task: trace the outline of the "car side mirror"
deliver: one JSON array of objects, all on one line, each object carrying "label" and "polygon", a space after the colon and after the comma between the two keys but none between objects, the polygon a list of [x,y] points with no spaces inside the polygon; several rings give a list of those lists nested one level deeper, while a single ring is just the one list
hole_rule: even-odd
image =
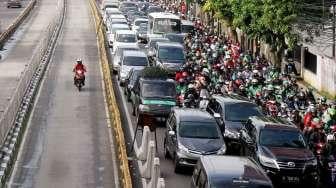
[{"label": "car side mirror", "polygon": [[145,49],[146,47],[148,50],[149,46],[150,45],[145,45]]},{"label": "car side mirror", "polygon": [[220,118],[221,118],[221,115],[219,113],[215,113],[213,114],[214,118],[217,118],[215,119]]},{"label": "car side mirror", "polygon": [[170,130],[168,133],[170,136],[175,136],[175,131]]},{"label": "car side mirror", "polygon": [[154,57],[155,55],[153,51],[149,51],[148,54],[149,57]]}]

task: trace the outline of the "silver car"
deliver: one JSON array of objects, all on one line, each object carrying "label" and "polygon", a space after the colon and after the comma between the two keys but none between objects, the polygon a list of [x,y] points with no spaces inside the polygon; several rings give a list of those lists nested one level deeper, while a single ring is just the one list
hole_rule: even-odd
[{"label": "silver car", "polygon": [[115,53],[113,53],[113,69],[114,73],[116,73],[120,70],[119,69],[121,63],[121,59],[123,52],[127,50],[130,51],[139,51],[140,49],[137,45],[131,44],[125,44],[121,45],[117,47],[116,46]]}]

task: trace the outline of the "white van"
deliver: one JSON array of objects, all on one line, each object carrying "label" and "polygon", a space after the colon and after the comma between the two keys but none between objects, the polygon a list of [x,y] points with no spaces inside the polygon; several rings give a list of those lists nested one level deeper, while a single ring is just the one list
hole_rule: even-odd
[{"label": "white van", "polygon": [[118,8],[119,6],[119,1],[117,0],[103,0],[101,5],[101,9],[104,10],[107,8]]}]

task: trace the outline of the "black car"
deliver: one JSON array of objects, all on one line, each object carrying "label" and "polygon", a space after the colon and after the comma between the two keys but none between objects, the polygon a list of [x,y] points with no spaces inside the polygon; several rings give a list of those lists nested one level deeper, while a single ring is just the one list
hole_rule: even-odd
[{"label": "black car", "polygon": [[226,151],[226,145],[220,130],[217,124],[215,119],[208,113],[199,109],[185,108],[173,108],[167,120],[166,125],[166,131],[164,141],[164,148],[165,156],[173,158],[175,172],[177,172],[183,167],[193,167],[196,163],[200,156],[205,155],[224,155]]},{"label": "black car", "polygon": [[184,40],[185,34],[169,33],[168,33],[164,35],[164,37],[169,39],[171,42],[176,42],[181,44],[184,45]]},{"label": "black car", "polygon": [[186,58],[184,52],[184,48],[181,44],[173,42],[157,42],[156,46],[155,46],[152,54],[149,54],[150,58],[149,58],[153,65],[159,66],[168,70],[173,71],[178,71],[184,64],[186,60]]},{"label": "black car", "polygon": [[146,11],[147,15],[148,14],[156,12],[164,12],[164,11],[161,7],[157,6],[149,6]]},{"label": "black car", "polygon": [[247,99],[236,95],[213,95],[210,100],[208,106],[207,111],[214,116],[216,116],[218,122],[224,135],[226,141],[228,145],[228,153],[236,153],[240,146],[239,139],[239,132],[243,125],[243,123],[247,121],[250,116],[264,116],[262,113],[260,108],[254,103],[247,101]]},{"label": "black car", "polygon": [[273,181],[274,185],[278,185],[283,183],[296,184],[303,186],[315,187],[318,180],[317,167],[317,161],[313,153],[309,149],[302,133],[297,127],[283,120],[279,119],[264,117],[251,117],[244,125],[240,132],[241,148],[241,155],[245,155],[254,158],[264,169]]},{"label": "black car", "polygon": [[250,158],[230,156],[216,156],[212,155],[210,156],[201,156],[197,163],[197,165],[195,166],[191,180],[191,188],[197,188],[201,187],[206,188],[239,188],[243,187],[250,188],[272,188],[273,186],[271,181],[263,170],[254,160]]},{"label": "black car", "polygon": [[133,106],[133,115],[137,116],[137,125],[143,125],[144,117],[149,117],[147,116],[158,118],[158,117],[163,118],[167,118],[170,112],[172,107],[176,106],[176,88],[174,80],[169,79],[149,78],[145,78],[140,76],[136,82],[132,94],[131,98]]},{"label": "black car", "polygon": [[136,69],[132,69],[128,74],[125,80],[124,95],[125,93],[127,101],[131,101],[131,93],[135,85],[136,81],[138,78],[142,70]]}]

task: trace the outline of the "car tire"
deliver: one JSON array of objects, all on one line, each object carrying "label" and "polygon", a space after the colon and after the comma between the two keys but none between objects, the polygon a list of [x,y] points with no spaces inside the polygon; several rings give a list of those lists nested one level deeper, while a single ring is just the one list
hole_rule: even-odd
[{"label": "car tire", "polygon": [[166,137],[164,140],[164,155],[165,159],[169,159],[170,157],[170,156],[166,143]]},{"label": "car tire", "polygon": [[174,172],[176,173],[180,173],[181,172],[181,168],[178,162],[178,158],[176,154],[174,156]]},{"label": "car tire", "polygon": [[136,115],[135,112],[135,106],[136,105],[132,104],[132,115],[135,116]]},{"label": "car tire", "polygon": [[239,152],[240,156],[245,156],[246,154],[245,148],[241,145],[240,148]]}]

